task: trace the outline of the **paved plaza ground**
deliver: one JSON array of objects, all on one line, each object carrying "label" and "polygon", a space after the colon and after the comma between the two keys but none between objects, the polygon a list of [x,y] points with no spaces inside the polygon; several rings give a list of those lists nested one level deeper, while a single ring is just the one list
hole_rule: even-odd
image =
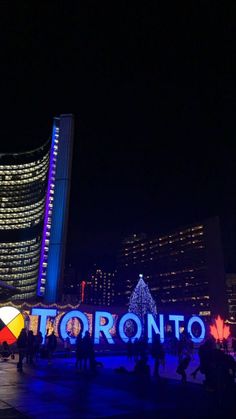
[{"label": "paved plaza ground", "polygon": [[[47,419],[51,418],[62,419],[88,419],[97,418],[130,419],[179,418],[183,419],[192,418],[236,418],[235,404],[236,396],[225,394],[221,397],[214,392],[207,392],[202,383],[203,377],[200,373],[196,380],[191,379],[190,373],[198,363],[198,358],[196,354],[188,369],[188,380],[187,384],[182,384],[179,377],[176,373],[177,360],[175,356],[166,355],[166,365],[160,369],[161,378],[157,380],[139,380],[131,373],[135,363],[128,361],[125,356],[107,356],[97,357],[97,360],[102,362],[103,366],[98,368],[97,372],[94,376],[89,372],[79,373],[75,368],[75,360],[72,356],[68,358],[58,357],[54,358],[50,366],[45,359],[39,359],[36,366],[32,367],[25,365],[23,373],[17,372],[16,365],[17,359],[0,363],[0,419]],[[122,366],[131,372],[130,373],[119,373],[114,370]],[[150,358],[149,363],[153,372],[153,362]]]}]

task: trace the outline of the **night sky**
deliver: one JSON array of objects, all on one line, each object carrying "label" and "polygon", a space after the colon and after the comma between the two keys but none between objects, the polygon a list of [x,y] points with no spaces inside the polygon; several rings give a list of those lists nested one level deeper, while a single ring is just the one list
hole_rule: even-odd
[{"label": "night sky", "polygon": [[62,113],[74,113],[76,123],[67,258],[82,273],[93,262],[111,262],[122,237],[134,232],[159,233],[215,215],[220,215],[227,271],[236,269],[234,260],[236,227],[235,186],[236,156],[234,150],[236,134],[236,45],[235,40],[236,2],[219,2],[189,1],[184,5],[178,2],[175,9],[169,2],[144,2],[141,8],[133,2],[88,2],[70,1],[35,2],[22,0],[13,7],[14,3],[1,1],[0,7],[1,59],[1,152],[8,152],[33,149],[46,141],[51,134],[52,118]]}]

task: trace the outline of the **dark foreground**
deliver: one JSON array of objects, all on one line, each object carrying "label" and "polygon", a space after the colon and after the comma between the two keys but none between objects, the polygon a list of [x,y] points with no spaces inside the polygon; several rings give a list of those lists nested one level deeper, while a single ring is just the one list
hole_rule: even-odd
[{"label": "dark foreground", "polygon": [[82,373],[75,371],[73,358],[65,359],[53,359],[52,365],[48,365],[46,360],[39,360],[36,367],[25,366],[23,374],[16,371],[16,361],[0,362],[0,419],[16,419],[31,418],[38,419],[49,418],[64,419],[111,418],[115,419],[122,418],[133,419],[164,418],[168,419],[207,418],[219,418],[232,419],[236,417],[236,394],[234,389],[231,393],[219,394],[206,390],[202,385],[190,383],[183,384],[177,380],[161,378],[157,381],[139,380],[133,374],[119,373],[110,368],[102,367],[98,368],[96,375],[92,375],[88,372]]}]

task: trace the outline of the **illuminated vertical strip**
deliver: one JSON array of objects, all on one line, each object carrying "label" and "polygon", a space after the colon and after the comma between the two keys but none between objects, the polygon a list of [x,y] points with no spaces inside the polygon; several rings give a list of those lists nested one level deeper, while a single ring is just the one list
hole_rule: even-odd
[{"label": "illuminated vertical strip", "polygon": [[50,243],[48,247],[47,262],[46,282],[44,298],[47,303],[56,302],[60,296],[63,280],[64,273],[65,251],[68,219],[69,199],[72,159],[73,137],[73,131],[74,124],[73,115],[68,114],[66,115],[60,115],[59,121],[60,125],[60,137],[58,151],[56,148],[57,158],[54,182],[53,209],[51,212],[51,216]]},{"label": "illuminated vertical strip", "polygon": [[45,291],[46,276],[48,253],[50,237],[51,223],[53,204],[53,199],[55,183],[56,162],[57,158],[58,141],[59,133],[59,128],[57,125],[57,118],[55,118],[53,123],[52,140],[51,144],[49,165],[48,176],[48,181],[46,197],[44,222],[42,238],[41,247],[41,253],[40,258],[38,280],[37,295],[40,296],[44,295]]}]

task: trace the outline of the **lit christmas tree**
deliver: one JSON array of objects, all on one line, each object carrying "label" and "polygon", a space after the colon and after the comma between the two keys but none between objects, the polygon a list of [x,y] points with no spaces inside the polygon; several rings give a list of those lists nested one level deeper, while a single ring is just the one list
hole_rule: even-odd
[{"label": "lit christmas tree", "polygon": [[137,315],[141,320],[143,326],[144,326],[145,320],[147,313],[152,313],[150,314],[156,315],[157,314],[157,310],[155,302],[153,298],[152,297],[147,284],[144,282],[142,273],[141,275],[140,273],[138,283],[130,297],[130,299],[128,311],[133,313]]}]

